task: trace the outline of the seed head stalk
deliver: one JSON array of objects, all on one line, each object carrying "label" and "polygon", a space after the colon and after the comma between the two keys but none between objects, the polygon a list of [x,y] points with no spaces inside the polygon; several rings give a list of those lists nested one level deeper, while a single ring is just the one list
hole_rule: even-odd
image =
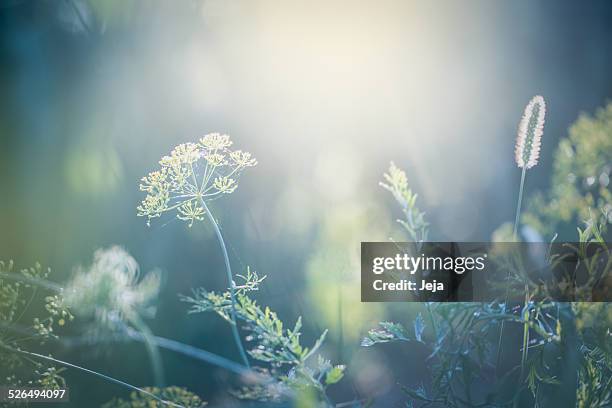
[{"label": "seed head stalk", "polygon": [[[515,219],[513,230],[513,240],[518,242],[518,232],[525,180],[527,170],[538,164],[542,136],[546,110],[546,104],[542,96],[537,95],[531,99],[525,108],[524,113],[519,124],[515,148],[515,160],[518,167],[522,169]],[[529,288],[527,284],[525,286],[525,303],[522,316],[523,321],[523,347],[521,359],[521,369],[520,380],[523,377],[524,369],[528,354],[529,332]],[[497,370],[500,364],[502,343],[504,327],[504,320],[502,320],[500,326],[500,332],[498,342],[496,365]],[[507,308],[509,293],[509,285],[507,283],[504,304],[504,308]],[[510,278],[510,271],[509,270],[507,276],[507,282]]]},{"label": "seed head stalk", "polygon": [[517,240],[517,235],[520,218],[520,214],[522,203],[524,184],[526,173],[526,168],[524,167],[523,166],[522,171],[520,185],[517,205],[516,212],[515,221],[513,231],[513,239]]},{"label": "seed head stalk", "polygon": [[222,235],[218,225],[207,205],[203,198],[200,196],[200,202],[208,218],[212,225],[221,248],[223,256],[229,285],[231,304],[231,318],[232,322],[231,326],[234,339],[244,364],[248,368],[250,368],[250,364],[238,331],[236,313],[236,300],[234,282],[227,249]]}]

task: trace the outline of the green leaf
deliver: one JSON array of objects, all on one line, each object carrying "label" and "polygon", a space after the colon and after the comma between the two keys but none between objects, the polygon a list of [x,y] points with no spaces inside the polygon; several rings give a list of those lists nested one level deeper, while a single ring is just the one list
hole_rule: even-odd
[{"label": "green leaf", "polygon": [[394,341],[409,341],[404,328],[401,324],[390,322],[379,322],[380,327],[369,331],[367,336],[362,339],[361,346],[366,347],[372,346],[379,343],[384,343]]},{"label": "green leaf", "polygon": [[344,374],[345,366],[343,365],[338,365],[336,366],[335,366],[327,372],[325,379],[325,383],[326,385],[330,385],[334,384],[338,382],[343,378]]}]

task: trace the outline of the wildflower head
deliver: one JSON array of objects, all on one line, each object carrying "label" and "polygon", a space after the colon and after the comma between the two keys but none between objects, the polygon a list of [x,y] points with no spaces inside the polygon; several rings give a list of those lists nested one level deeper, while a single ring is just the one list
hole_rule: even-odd
[{"label": "wildflower head", "polygon": [[517,139],[515,149],[515,157],[518,167],[528,169],[536,165],[538,162],[546,110],[545,102],[542,96],[537,95],[533,97],[526,107],[523,115],[519,124]]},{"label": "wildflower head", "polygon": [[118,322],[125,316],[129,317],[146,311],[157,296],[160,284],[160,276],[158,272],[151,272],[139,280],[139,266],[133,257],[122,248],[115,246],[110,248],[97,250],[94,254],[93,263],[88,267],[78,267],[74,276],[68,284],[65,291],[65,302],[76,313],[86,318],[93,318],[104,324],[111,325]]},{"label": "wildflower head", "polygon": [[396,166],[394,162],[391,162],[389,172],[384,174],[385,182],[380,182],[379,185],[391,192],[398,203],[400,203],[403,208],[407,207],[413,195],[411,190],[409,189],[406,174],[405,172]]},{"label": "wildflower head", "polygon": [[228,135],[216,133],[211,133],[199,139],[197,143],[186,143],[176,146],[168,156],[163,156],[159,163],[161,168],[150,173],[141,179],[140,190],[145,192],[146,196],[138,207],[138,215],[147,217],[147,222],[154,218],[160,217],[163,213],[176,210],[176,217],[187,222],[192,226],[195,221],[202,220],[205,213],[204,202],[234,192],[238,185],[238,179],[244,169],[254,166],[258,163],[250,153],[239,150],[230,150],[233,143]]},{"label": "wildflower head", "polygon": [[391,162],[388,172],[383,175],[385,181],[378,184],[390,192],[391,192],[395,199],[400,205],[405,216],[405,220],[397,220],[407,231],[414,242],[422,242],[426,240],[429,225],[425,220],[425,214],[416,206],[417,194],[412,192],[408,184],[406,173]]}]

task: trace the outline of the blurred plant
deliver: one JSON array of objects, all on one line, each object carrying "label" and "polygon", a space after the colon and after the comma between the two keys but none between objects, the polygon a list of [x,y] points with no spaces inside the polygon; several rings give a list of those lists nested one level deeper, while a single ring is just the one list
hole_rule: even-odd
[{"label": "blurred plant", "polygon": [[418,196],[409,188],[405,172],[397,167],[392,161],[391,163],[388,172],[383,175],[385,182],[379,182],[380,186],[391,192],[395,199],[400,205],[406,219],[398,219],[397,221],[405,228],[413,242],[420,243],[427,240],[428,226],[430,225],[424,220],[425,213],[420,211],[416,206],[416,200]]},{"label": "blurred plant", "polygon": [[580,349],[583,362],[580,368],[578,378],[577,403],[578,408],[595,407],[609,407],[612,403],[612,345],[610,329],[612,325],[612,311],[607,303],[574,303],[572,307],[576,317],[576,325],[582,343]]},{"label": "blurred plant", "polygon": [[152,302],[158,295],[160,283],[160,275],[158,271],[151,272],[140,278],[139,266],[134,258],[121,247],[116,246],[106,249],[99,249],[94,254],[93,262],[88,268],[78,267],[73,277],[66,287],[64,294],[64,302],[82,318],[87,319],[94,319],[98,327],[114,330],[122,329],[125,320],[144,335],[145,345],[149,354],[157,384],[163,385],[164,381],[163,368],[158,349],[152,339],[152,332],[142,319],[142,315],[149,316],[153,314]]},{"label": "blurred plant", "polygon": [[[158,280],[147,277],[137,284],[138,265],[128,253],[117,247],[96,252],[93,265],[86,269],[80,267],[68,290],[48,280],[49,270],[38,266],[14,272],[12,262],[0,262],[0,366],[4,385],[41,387],[48,389],[67,387],[62,374],[67,368],[72,368],[95,376],[130,389],[148,398],[148,406],[154,403],[181,408],[181,393],[162,393],[167,399],[125,382],[93,370],[49,356],[27,350],[36,345],[41,346],[50,341],[63,343],[67,338],[55,335],[55,329],[75,319],[71,310],[77,310],[79,317],[94,317],[106,327],[112,322],[111,328],[120,328],[131,336],[155,345],[160,344],[164,347],[242,374],[243,371],[231,366],[231,362],[206,351],[193,348],[177,342],[143,333],[142,328],[137,332],[121,324],[120,320],[137,314],[136,310],[147,304],[157,290],[144,290],[159,285],[145,282]],[[41,291],[53,293],[44,298],[47,315],[33,318],[31,326],[22,322]],[[178,398],[177,402],[172,401],[174,397]],[[64,366],[57,369],[56,365]]]},{"label": "blurred plant", "polygon": [[[102,408],[161,408],[167,404],[159,401],[171,401],[185,408],[202,408],[208,404],[201,400],[200,397],[183,388],[174,386],[162,388],[148,387],[143,388],[147,393],[137,391],[131,392],[129,400],[117,398],[102,405]],[[156,395],[159,399],[152,398],[151,395]]]},{"label": "blurred plant", "polygon": [[[61,296],[55,293],[57,287],[51,283],[41,286],[36,283],[46,279],[50,273],[50,269],[44,269],[38,263],[33,267],[14,272],[14,265],[12,261],[6,262],[0,260],[0,365],[4,377],[0,378],[0,382],[5,385],[18,386],[42,386],[48,388],[60,388],[66,384],[61,374],[63,370],[51,365],[33,361],[13,351],[25,346],[34,344],[43,345],[48,339],[58,337],[55,333],[56,328],[64,325],[73,319],[73,315],[61,300]],[[30,324],[23,321],[30,313],[30,308],[41,299],[39,290],[53,293],[43,297],[45,312],[32,320]]]},{"label": "blurred plant", "polygon": [[[327,387],[340,381],[344,374],[345,367],[341,365],[334,366],[319,355],[316,362],[311,361],[325,340],[327,329],[323,333],[311,348],[303,346],[300,340],[302,323],[300,316],[292,328],[285,328],[283,323],[274,312],[267,307],[263,308],[249,296],[249,292],[257,291],[260,284],[265,278],[247,268],[246,276],[239,276],[244,283],[236,287],[236,317],[245,323],[245,329],[251,333],[246,339],[254,343],[254,347],[248,351],[252,358],[267,365],[257,369],[271,378],[269,382],[250,387],[244,387],[233,394],[240,398],[273,401],[279,401],[283,396],[314,395],[315,401],[321,401],[327,406],[333,406],[326,394]],[[183,296],[182,300],[191,304],[191,313],[207,312],[211,311],[216,313],[231,324],[231,296],[229,291],[220,294],[200,288],[194,291],[193,296]]]},{"label": "blurred plant", "polygon": [[148,226],[153,218],[160,217],[163,213],[176,210],[178,219],[188,222],[190,228],[195,221],[202,221],[206,215],[214,230],[222,250],[230,290],[232,331],[235,342],[245,366],[249,367],[249,362],[238,332],[236,321],[236,304],[234,282],[226,246],[218,225],[207,205],[209,201],[234,192],[238,184],[238,178],[245,168],[255,166],[257,162],[250,153],[239,150],[229,150],[233,143],[227,135],[214,133],[203,136],[197,143],[187,143],[179,145],[168,156],[164,156],[159,162],[161,169],[141,178],[140,190],[148,193],[138,208],[138,216],[146,216]]},{"label": "blurred plant", "polygon": [[584,363],[579,372],[579,382],[577,392],[577,408],[602,408],[612,406],[612,373],[609,366],[604,366],[598,358],[597,354],[590,352],[586,353]]},{"label": "blurred plant", "polygon": [[97,250],[94,254],[92,264],[87,267],[78,266],[73,277],[67,284],[64,293],[65,302],[83,318],[92,318],[102,325],[111,327],[121,320],[130,319],[136,315],[153,315],[152,303],[158,295],[160,283],[160,276],[159,271],[150,272],[141,278],[138,263],[124,248],[114,246],[109,248]]}]

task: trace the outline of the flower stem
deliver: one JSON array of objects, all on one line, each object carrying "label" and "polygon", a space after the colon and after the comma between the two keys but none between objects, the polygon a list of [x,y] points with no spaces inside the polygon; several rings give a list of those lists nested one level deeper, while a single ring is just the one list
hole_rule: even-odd
[{"label": "flower stem", "polygon": [[522,203],[523,191],[524,187],[524,183],[526,172],[526,168],[524,167],[523,166],[522,171],[518,199],[516,213],[515,221],[513,231],[513,238],[516,239],[519,224],[521,207]]},{"label": "flower stem", "polygon": [[[204,361],[240,375],[256,379],[261,382],[264,382],[265,378],[257,373],[248,369],[241,365],[225,358],[204,350],[170,339],[165,338],[158,336],[152,336],[152,341],[158,346],[167,350],[176,352],[198,360]],[[129,338],[138,341],[144,341],[144,337],[141,332],[129,331],[127,334]]]},{"label": "flower stem", "polygon": [[144,344],[150,359],[156,385],[162,389],[165,385],[164,371],[160,353],[159,352],[159,348],[154,340],[154,336],[148,326],[144,323],[140,317],[135,314],[128,317],[129,322],[131,323],[142,336]]},{"label": "flower stem", "polygon": [[[525,303],[524,307],[525,311],[523,315],[524,322],[523,329],[523,347],[521,359],[521,371],[519,380],[522,380],[526,361],[528,353],[529,333],[529,311],[528,306],[529,297],[528,286],[526,283],[525,288]],[[520,219],[520,215],[526,171],[526,166],[523,166],[522,171],[516,213],[515,221],[513,231],[513,239],[517,241],[517,233]]]},{"label": "flower stem", "polygon": [[231,302],[231,316],[232,322],[231,326],[233,335],[235,342],[245,366],[251,368],[244,348],[241,341],[237,326],[236,309],[236,300],[234,282],[227,250],[224,240],[218,225],[207,205],[202,197],[199,198],[208,218],[212,224],[217,238],[221,247],[226,269],[229,286]]},{"label": "flower stem", "polygon": [[[526,173],[526,168],[527,167],[523,166],[521,176],[516,212],[515,221],[513,229],[513,240],[517,241],[517,235],[520,218],[520,214],[522,203],[523,192],[524,188],[524,184]],[[496,360],[496,371],[498,371],[501,360],[501,352],[503,336],[504,326],[505,321],[503,319],[500,325],[500,331],[498,341],[497,353]],[[504,302],[504,309],[508,309],[508,300],[509,292],[508,281],[510,277],[510,271],[508,271],[507,278],[506,290]]]}]

